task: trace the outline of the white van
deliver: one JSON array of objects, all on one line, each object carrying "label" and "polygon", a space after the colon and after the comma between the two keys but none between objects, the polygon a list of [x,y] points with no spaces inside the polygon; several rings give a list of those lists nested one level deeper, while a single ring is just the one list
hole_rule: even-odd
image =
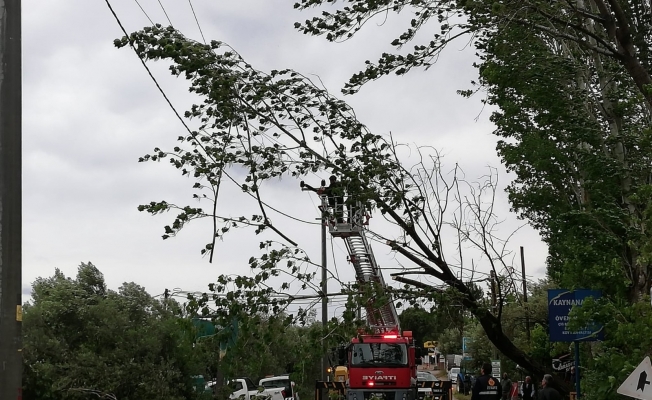
[{"label": "white van", "polygon": [[458,367],[453,367],[455,368],[451,368],[448,374],[448,376],[449,380],[453,383],[456,383],[457,381],[457,377],[460,372],[460,368]]}]

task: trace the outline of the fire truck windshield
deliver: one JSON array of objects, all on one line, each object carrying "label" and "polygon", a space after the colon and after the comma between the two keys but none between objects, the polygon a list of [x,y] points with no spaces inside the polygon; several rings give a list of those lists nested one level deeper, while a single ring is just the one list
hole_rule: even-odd
[{"label": "fire truck windshield", "polygon": [[359,343],[353,345],[351,366],[378,365],[408,365],[408,352],[405,344],[387,343]]}]

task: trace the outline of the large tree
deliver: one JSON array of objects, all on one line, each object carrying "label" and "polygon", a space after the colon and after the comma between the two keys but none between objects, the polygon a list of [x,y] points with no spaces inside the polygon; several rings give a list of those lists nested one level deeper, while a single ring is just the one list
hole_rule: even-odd
[{"label": "large tree", "polygon": [[[155,214],[177,208],[180,212],[173,223],[166,227],[165,238],[175,234],[194,218],[212,218],[214,227],[213,238],[203,251],[213,252],[215,238],[237,227],[254,225],[257,232],[271,229],[279,235],[279,242],[261,242],[264,256],[249,259],[256,276],[250,278],[223,276],[211,288],[216,294],[203,296],[202,301],[215,300],[221,308],[235,304],[236,311],[279,312],[284,305],[269,297],[275,293],[267,282],[268,278],[290,273],[306,287],[313,286],[313,275],[307,268],[314,262],[298,248],[295,235],[280,231],[267,216],[267,206],[261,193],[271,181],[281,177],[301,178],[316,170],[337,175],[349,194],[380,214],[394,226],[395,231],[386,237],[373,233],[410,268],[392,275],[413,296],[432,298],[448,286],[456,294],[458,302],[478,320],[492,342],[506,355],[517,363],[539,374],[547,372],[547,367],[535,362],[506,336],[501,326],[502,300],[512,289],[497,282],[497,305],[491,308],[471,281],[486,281],[489,277],[471,273],[465,277],[458,272],[473,270],[463,248],[474,245],[498,277],[508,270],[508,257],[503,242],[493,235],[497,221],[492,202],[496,189],[495,174],[479,184],[466,183],[455,171],[448,176],[443,172],[438,155],[428,148],[401,146],[391,138],[371,133],[346,104],[315,85],[311,80],[292,70],[261,72],[249,65],[230,47],[215,40],[207,46],[188,39],[174,29],[155,25],[115,41],[117,47],[132,46],[143,60],[170,60],[172,74],[186,77],[190,82],[190,91],[200,96],[203,102],[192,107],[184,116],[198,122],[198,128],[180,136],[178,146],[170,150],[156,149],[154,153],[143,157],[142,161],[167,160],[184,174],[195,178],[196,198],[208,201],[207,210],[194,206],[178,206],[162,200],[141,206],[141,210]],[[252,216],[222,217],[216,207],[221,184],[224,179],[234,180],[244,193],[258,201],[260,213]],[[377,302],[387,301],[382,288],[357,285],[350,296],[369,295]],[[444,244],[441,238],[450,234],[457,239],[457,250]],[[404,162],[407,150],[419,155],[417,163]],[[417,277],[432,277],[439,283],[431,284]],[[227,304],[220,293],[227,293]],[[242,178],[237,181],[234,171]],[[287,290],[287,282],[280,287]]]},{"label": "large tree", "polygon": [[[308,34],[326,34],[328,40],[346,40],[378,13],[414,13],[409,28],[391,44],[399,48],[414,39],[417,31],[427,25],[439,25],[441,30],[408,53],[385,54],[375,63],[370,63],[345,86],[345,93],[352,93],[365,83],[391,73],[403,74],[415,67],[429,67],[446,44],[459,37],[472,41],[478,51],[479,86],[462,93],[470,95],[479,89],[488,93],[487,102],[498,108],[492,116],[500,141],[498,151],[504,163],[517,177],[508,189],[514,209],[540,231],[549,246],[548,270],[555,283],[564,287],[589,287],[602,290],[607,299],[598,309],[610,332],[604,344],[586,347],[593,385],[585,386],[597,398],[615,397],[615,377],[622,378],[632,367],[621,361],[640,354],[623,345],[626,331],[636,332],[646,315],[639,320],[631,317],[647,309],[640,302],[650,289],[651,257],[652,174],[651,79],[652,11],[650,2],[638,0],[514,1],[424,1],[350,1],[296,27]],[[303,9],[328,3],[320,0],[305,0],[295,6]]]}]

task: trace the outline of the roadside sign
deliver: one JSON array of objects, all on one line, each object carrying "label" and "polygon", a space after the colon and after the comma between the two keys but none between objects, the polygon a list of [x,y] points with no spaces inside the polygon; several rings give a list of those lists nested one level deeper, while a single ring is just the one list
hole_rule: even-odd
[{"label": "roadside sign", "polygon": [[618,394],[624,395],[638,399],[647,400],[652,399],[652,366],[649,357],[646,357],[621,385],[617,390]]},{"label": "roadside sign", "polygon": [[472,341],[473,340],[469,337],[463,337],[462,344],[463,360],[467,361],[472,360],[472,357],[469,351],[470,351],[470,345]]},{"label": "roadside sign", "polygon": [[496,378],[500,378],[501,374],[501,365],[500,360],[493,360],[491,361],[492,369],[492,376]]},{"label": "roadside sign", "polygon": [[462,340],[462,352],[464,353],[468,353],[469,351],[469,346],[472,341],[473,340],[469,337],[463,337]]},{"label": "roadside sign", "polygon": [[548,289],[548,296],[549,328],[551,342],[595,341],[604,339],[603,326],[596,325],[588,326],[578,331],[572,331],[568,330],[567,325],[570,319],[569,314],[573,306],[581,306],[585,298],[590,297],[597,298],[601,297],[601,292],[592,290],[576,290],[572,291],[564,289]]}]

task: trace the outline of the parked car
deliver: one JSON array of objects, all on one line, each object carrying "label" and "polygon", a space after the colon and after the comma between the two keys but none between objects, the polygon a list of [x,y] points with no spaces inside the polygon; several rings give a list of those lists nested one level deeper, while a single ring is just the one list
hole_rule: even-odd
[{"label": "parked car", "polygon": [[[271,388],[267,389],[254,385],[253,381],[249,378],[244,377],[242,378],[238,378],[225,382],[232,388],[233,392],[229,396],[229,400],[284,400],[284,393],[282,388]],[[212,381],[207,384],[207,388],[214,389],[216,382]]]},{"label": "parked car", "polygon": [[[297,392],[295,388],[295,383],[291,381],[289,375],[282,375],[280,376],[276,376],[264,378],[259,381],[259,386],[263,387],[266,392],[281,389],[282,400],[300,400]],[[273,397],[273,400],[276,400],[276,397]]]},{"label": "parked car", "polygon": [[450,369],[448,374],[448,378],[454,385],[457,381],[457,379],[459,372],[460,374],[460,368],[458,367],[454,367]]},{"label": "parked car", "polygon": [[[258,393],[258,389],[250,378],[244,377],[242,378],[237,378],[226,382],[226,384],[231,386],[234,391],[229,395],[229,399],[234,400],[242,399],[243,400],[249,400]],[[215,381],[209,383],[211,388],[215,385]]]}]

